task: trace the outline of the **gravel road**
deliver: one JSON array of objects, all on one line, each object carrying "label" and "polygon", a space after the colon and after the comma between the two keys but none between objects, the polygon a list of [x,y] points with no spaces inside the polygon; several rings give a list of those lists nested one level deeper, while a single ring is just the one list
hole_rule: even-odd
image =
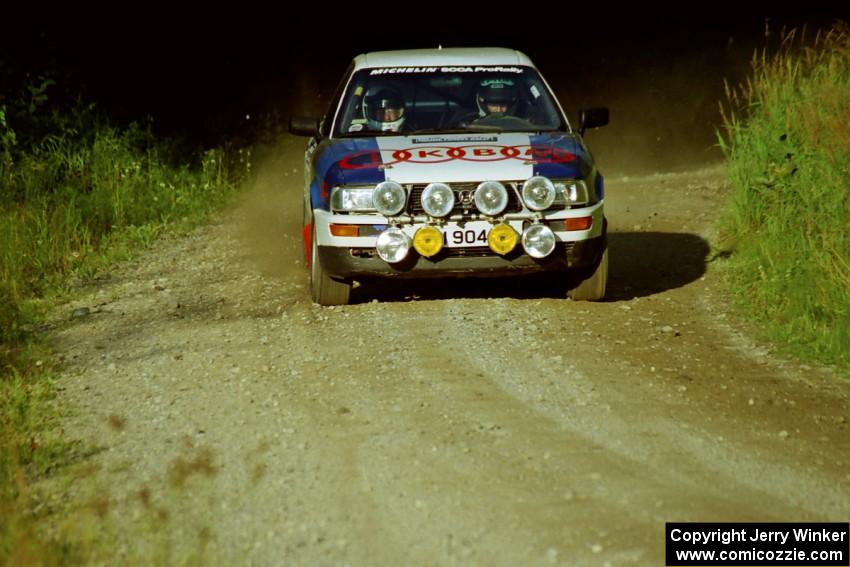
[{"label": "gravel road", "polygon": [[[302,140],[288,138],[258,167],[257,179],[237,207],[188,236],[167,238],[60,309],[53,337],[64,368],[58,382],[61,403],[70,408],[63,429],[86,450],[71,468],[72,483],[54,482],[55,497],[93,510],[93,524],[79,520],[99,537],[112,538],[120,560],[172,564],[184,559],[221,565],[662,565],[666,521],[847,521],[850,508],[850,400],[848,382],[835,373],[780,357],[752,338],[756,333],[731,315],[707,241],[726,189],[721,167],[633,178],[608,178],[607,212],[610,222],[611,299],[600,304],[561,300],[558,283],[537,279],[439,282],[360,286],[349,306],[325,309],[311,304],[299,237]],[[91,312],[71,319],[75,308]]]}]

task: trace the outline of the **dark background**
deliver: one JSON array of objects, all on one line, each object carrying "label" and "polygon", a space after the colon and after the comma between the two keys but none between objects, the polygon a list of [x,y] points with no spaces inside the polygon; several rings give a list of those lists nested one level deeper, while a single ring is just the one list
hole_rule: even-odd
[{"label": "dark background", "polygon": [[830,13],[793,12],[692,5],[656,11],[603,4],[546,6],[532,2],[512,8],[502,3],[461,10],[449,4],[428,3],[427,12],[417,13],[414,6],[370,3],[304,8],[241,5],[176,8],[136,5],[82,10],[78,7],[61,11],[35,5],[31,11],[4,17],[0,42],[0,90],[8,99],[12,86],[47,72],[58,81],[47,94],[55,98],[81,93],[120,122],[152,118],[156,130],[207,146],[227,141],[248,142],[284,131],[287,118],[294,114],[322,114],[331,92],[353,56],[371,50],[445,46],[504,46],[523,50],[538,65],[573,121],[579,108],[598,105],[611,107],[611,125],[586,136],[602,166],[619,173],[666,171],[702,165],[719,159],[715,130],[719,122],[718,102],[724,97],[724,79],[734,84],[745,78],[755,49],[776,48],[781,29],[808,27],[807,36],[847,16],[838,9]]}]

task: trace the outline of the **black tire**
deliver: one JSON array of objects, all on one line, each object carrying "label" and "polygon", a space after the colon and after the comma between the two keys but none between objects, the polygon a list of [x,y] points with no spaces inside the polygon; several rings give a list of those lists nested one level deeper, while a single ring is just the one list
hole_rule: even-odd
[{"label": "black tire", "polygon": [[600,301],[604,299],[606,291],[608,275],[608,252],[606,248],[598,265],[591,275],[577,286],[567,292],[567,297],[572,300],[579,301]]},{"label": "black tire", "polygon": [[311,287],[311,294],[313,302],[323,306],[344,305],[349,303],[351,287],[350,283],[337,281],[328,276],[321,265],[318,255],[318,246],[316,238],[316,230],[314,225],[312,233],[311,244],[311,260],[310,265]]}]

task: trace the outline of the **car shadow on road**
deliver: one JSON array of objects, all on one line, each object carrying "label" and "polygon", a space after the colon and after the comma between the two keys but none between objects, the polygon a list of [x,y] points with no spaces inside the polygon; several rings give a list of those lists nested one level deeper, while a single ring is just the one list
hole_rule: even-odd
[{"label": "car shadow on road", "polygon": [[[707,242],[698,235],[685,233],[642,232],[610,232],[608,236],[610,269],[606,301],[616,301],[648,296],[687,285],[703,276],[710,248]],[[523,276],[491,278],[451,277],[415,280],[407,279],[384,279],[368,280],[352,291],[351,303],[365,303],[375,300],[383,302],[464,298],[507,298],[526,299],[563,298],[575,279],[561,275],[548,273]]]},{"label": "car shadow on road", "polygon": [[669,290],[679,288],[697,280],[705,274],[710,248],[708,242],[698,235],[689,233],[642,232],[610,232],[608,236],[609,242],[609,276],[607,300],[612,301],[649,296]]}]

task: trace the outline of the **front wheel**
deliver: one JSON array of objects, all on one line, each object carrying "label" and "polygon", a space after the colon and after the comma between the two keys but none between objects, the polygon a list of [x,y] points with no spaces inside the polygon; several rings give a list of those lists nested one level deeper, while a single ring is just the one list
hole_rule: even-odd
[{"label": "front wheel", "polygon": [[608,273],[608,252],[606,248],[595,271],[588,278],[584,280],[577,286],[567,292],[567,298],[577,301],[598,301],[603,300],[606,292]]},{"label": "front wheel", "polygon": [[318,256],[318,247],[314,225],[311,241],[311,260],[310,264],[311,286],[311,294],[313,302],[323,306],[342,305],[348,304],[350,296],[351,284],[334,280],[325,273]]}]

